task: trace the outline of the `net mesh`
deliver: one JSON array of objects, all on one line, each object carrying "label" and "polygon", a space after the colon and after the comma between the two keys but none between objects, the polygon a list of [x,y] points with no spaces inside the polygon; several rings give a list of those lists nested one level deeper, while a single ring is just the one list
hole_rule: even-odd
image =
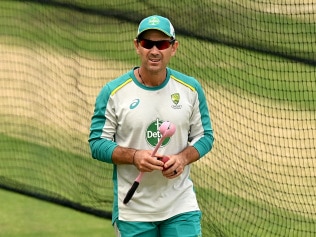
[{"label": "net mesh", "polygon": [[150,1],[125,0],[107,1],[95,0],[25,1],[3,0],[0,6],[0,187],[46,199],[100,216],[110,217],[112,206],[112,167],[91,158],[87,140],[96,95],[105,83],[140,64],[132,43],[139,21],[145,16],[155,14],[167,16],[173,22],[180,45],[176,56],[172,59],[170,67],[196,77],[202,84],[209,103],[215,135],[215,143],[212,151],[193,165],[192,175],[203,216],[203,236],[316,236],[316,224],[316,63],[316,4],[311,0],[267,0],[258,1],[244,0],[220,1],[216,0]]}]

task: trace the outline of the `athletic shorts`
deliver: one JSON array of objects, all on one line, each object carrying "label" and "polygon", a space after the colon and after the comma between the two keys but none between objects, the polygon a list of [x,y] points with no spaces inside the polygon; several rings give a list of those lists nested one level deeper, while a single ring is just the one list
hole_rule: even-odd
[{"label": "athletic shorts", "polygon": [[194,211],[181,214],[175,216],[163,221],[151,222],[131,222],[116,220],[114,225],[117,237],[202,237],[201,226],[201,211]]}]

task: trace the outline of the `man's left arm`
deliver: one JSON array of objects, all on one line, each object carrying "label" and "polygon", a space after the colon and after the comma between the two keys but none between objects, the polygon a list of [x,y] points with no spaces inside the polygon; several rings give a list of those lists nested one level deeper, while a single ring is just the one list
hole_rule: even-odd
[{"label": "man's left arm", "polygon": [[190,135],[189,139],[190,145],[185,148],[177,154],[170,156],[170,161],[166,162],[165,166],[166,170],[162,173],[167,177],[172,178],[176,177],[181,174],[186,166],[198,160],[211,150],[213,146],[214,140],[213,131],[209,111],[204,93],[199,83],[196,88],[197,93],[196,100],[194,104],[193,114],[192,119],[190,122],[191,126]]}]

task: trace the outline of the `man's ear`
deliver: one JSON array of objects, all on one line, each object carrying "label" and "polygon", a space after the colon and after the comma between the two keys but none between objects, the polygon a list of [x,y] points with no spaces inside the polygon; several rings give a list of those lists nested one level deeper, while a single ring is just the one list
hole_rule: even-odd
[{"label": "man's ear", "polygon": [[137,39],[134,39],[133,43],[134,41],[134,46],[137,54],[139,54],[139,43]]},{"label": "man's ear", "polygon": [[172,50],[171,48],[172,52],[171,54],[173,57],[176,53],[177,49],[179,45],[179,42],[176,40],[172,46]]}]

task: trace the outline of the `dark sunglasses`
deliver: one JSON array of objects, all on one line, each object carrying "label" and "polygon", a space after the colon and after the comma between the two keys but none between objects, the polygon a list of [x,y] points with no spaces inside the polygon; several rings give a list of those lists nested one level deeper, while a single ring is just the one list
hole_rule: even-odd
[{"label": "dark sunglasses", "polygon": [[166,49],[170,47],[170,45],[174,44],[175,40],[176,39],[166,40],[154,41],[146,39],[138,39],[139,44],[144,48],[149,49],[153,48],[155,45],[159,50],[163,50]]}]

